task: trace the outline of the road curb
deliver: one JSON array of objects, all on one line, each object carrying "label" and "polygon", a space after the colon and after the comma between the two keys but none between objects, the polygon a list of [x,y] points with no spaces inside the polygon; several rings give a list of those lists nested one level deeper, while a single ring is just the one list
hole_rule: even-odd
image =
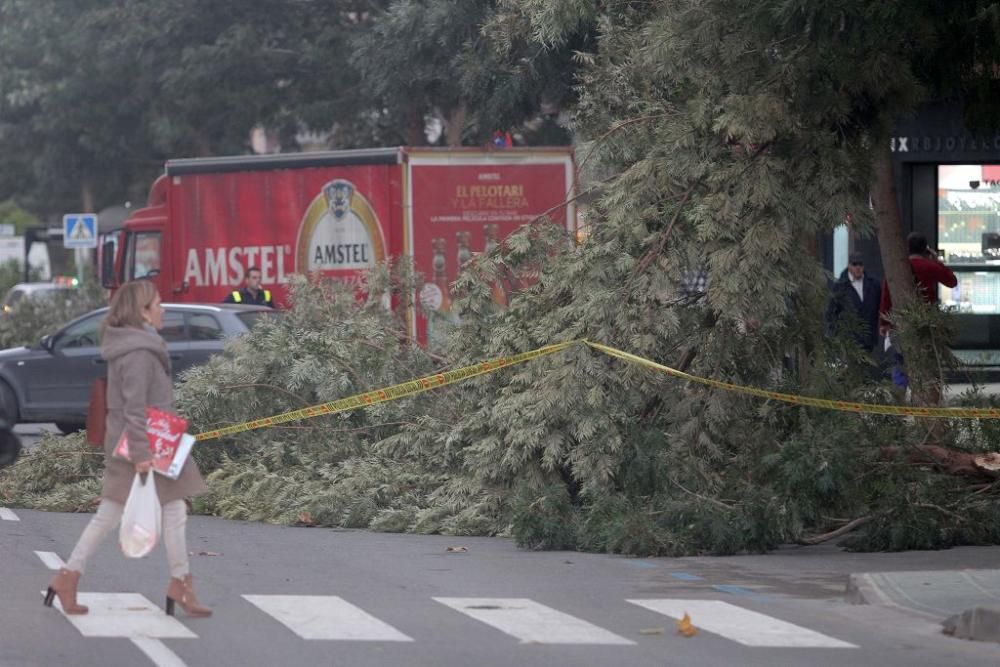
[{"label": "road curb", "polygon": [[1000,607],[975,607],[950,617],[942,623],[944,633],[959,638],[979,641],[1000,642]]},{"label": "road curb", "polygon": [[923,619],[938,623],[942,623],[942,615],[927,612],[897,603],[892,597],[878,582],[878,577],[871,573],[853,573],[848,576],[845,592],[845,599],[849,604],[883,606],[917,616]]},{"label": "road curb", "polygon": [[882,572],[857,573],[849,574],[844,598],[848,603],[872,605],[899,610],[923,618],[943,627],[943,633],[954,637],[987,642],[1000,643],[1000,569],[964,569],[954,570]]}]

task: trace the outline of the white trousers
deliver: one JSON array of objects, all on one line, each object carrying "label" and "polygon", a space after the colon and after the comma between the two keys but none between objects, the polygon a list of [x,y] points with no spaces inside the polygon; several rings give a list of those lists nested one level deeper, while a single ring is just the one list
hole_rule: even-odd
[{"label": "white trousers", "polygon": [[[186,542],[186,522],[187,514],[185,500],[175,500],[162,506],[162,537],[166,552],[171,577],[182,578],[190,572]],[[91,519],[78,541],[66,566],[70,570],[83,572],[87,561],[110,531],[117,527],[123,514],[124,505],[107,499],[101,499],[97,512]]]}]

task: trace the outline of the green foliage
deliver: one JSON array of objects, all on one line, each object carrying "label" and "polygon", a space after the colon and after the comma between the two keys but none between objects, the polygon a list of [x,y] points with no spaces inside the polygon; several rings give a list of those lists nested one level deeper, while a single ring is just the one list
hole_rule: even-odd
[{"label": "green foliage", "polygon": [[[482,28],[493,20],[514,15],[485,0],[214,0],[209,4],[187,0],[82,0],[68,4],[59,0],[0,0],[0,146],[6,158],[0,166],[0,201],[12,196],[41,217],[55,217],[72,210],[95,210],[129,200],[142,201],[166,158],[249,153],[251,131],[260,126],[288,152],[298,149],[300,142],[342,148],[425,143],[424,127],[432,118],[444,123],[451,144],[482,144],[495,129],[514,128],[537,115],[542,105],[556,109],[572,99],[572,50],[584,43],[579,39],[554,50],[544,49],[525,32],[496,44]],[[530,139],[541,142],[561,133],[552,127],[537,129]]]},{"label": "green foliage", "polygon": [[33,447],[23,452],[19,461],[9,468],[0,471],[0,496],[5,504],[62,512],[83,512],[90,511],[100,493],[100,475],[103,468],[103,451],[93,449],[87,444],[83,432],[63,437],[47,434]]},{"label": "green foliage", "polygon": [[[393,530],[405,530],[417,523],[428,493],[438,487],[444,478],[431,456],[410,447],[405,434],[422,414],[430,413],[430,401],[448,401],[447,389],[431,397],[422,395],[353,412],[317,418],[197,446],[195,456],[209,476],[211,492],[203,501],[204,510],[228,517],[294,523],[302,521],[354,527],[376,525]],[[179,409],[192,420],[196,430],[278,414],[433,373],[431,357],[405,339],[403,322],[374,295],[394,295],[400,308],[405,308],[412,280],[403,271],[375,274],[364,288],[371,298],[359,301],[352,287],[329,281],[308,282],[301,278],[291,286],[293,308],[280,318],[267,319],[204,366],[188,371],[178,394]]]},{"label": "green foliage", "polygon": [[512,525],[512,533],[519,546],[531,549],[548,550],[564,550],[577,548],[578,513],[573,506],[566,488],[560,485],[543,488],[539,497],[530,496],[522,499],[514,511]]},{"label": "green foliage", "polygon": [[[580,49],[561,73],[576,72],[576,133],[591,140],[580,149],[581,172],[595,179],[586,241],[577,244],[556,224],[524,229],[467,266],[456,282],[452,310],[460,316],[445,346],[430,353],[413,345],[399,316],[381,305],[383,293],[404,310],[413,292],[410,275],[378,270],[362,291],[324,282],[295,282],[293,310],[284,318],[267,321],[204,367],[185,375],[178,403],[199,429],[238,423],[561,341],[591,339],[705,377],[787,393],[878,403],[893,399],[855,347],[823,335],[828,284],[815,250],[817,236],[839,226],[849,211],[860,229],[868,228],[873,156],[896,119],[941,87],[933,57],[959,28],[959,13],[973,17],[968,30],[991,35],[982,1],[947,3],[690,0],[644,3],[520,0],[462,5],[464,21],[448,24],[450,1],[399,1],[380,19],[382,41],[403,34],[397,58],[370,64],[371,76],[407,79],[402,63],[415,60],[409,104],[379,104],[392,117],[436,106],[447,114],[467,104],[472,118],[496,118],[539,91],[502,84],[542,62],[558,67],[568,48]],[[929,548],[998,541],[995,486],[973,483],[918,455],[930,434],[946,452],[973,454],[995,450],[998,425],[984,422],[926,422],[803,408],[683,382],[579,346],[438,391],[360,410],[243,434],[196,447],[195,456],[208,474],[211,491],[197,509],[239,519],[458,534],[513,534],[521,546],[667,555],[757,552],[839,529],[855,518],[866,520],[850,546],[867,549]],[[905,315],[898,334],[911,341],[932,340],[926,351],[943,370],[949,322],[941,313],[927,309]],[[482,101],[439,74],[444,67],[471,82],[487,74],[471,64],[480,53],[507,65]],[[501,310],[492,296],[498,286],[507,291],[509,307]],[[538,44],[548,45],[551,58],[526,57]],[[977,77],[957,72],[961,90]],[[468,26],[484,20],[479,36]]]},{"label": "green foliage", "polygon": [[0,201],[0,224],[9,224],[14,226],[15,234],[22,235],[28,227],[39,224],[39,220],[34,216],[19,205],[13,200]]}]

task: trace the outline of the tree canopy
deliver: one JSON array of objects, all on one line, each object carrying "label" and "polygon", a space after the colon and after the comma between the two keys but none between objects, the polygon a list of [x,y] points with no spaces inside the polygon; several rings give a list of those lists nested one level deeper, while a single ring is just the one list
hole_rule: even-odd
[{"label": "tree canopy", "polygon": [[[181,403],[200,424],[240,421],[260,406],[292,407],[411,378],[440,363],[458,366],[568,340],[590,339],[706,377],[788,393],[872,402],[893,400],[850,341],[824,336],[822,317],[828,280],[817,253],[817,237],[850,219],[860,234],[900,229],[891,212],[894,196],[875,186],[891,182],[888,142],[893,123],[931,99],[962,103],[972,123],[996,118],[998,4],[988,1],[669,0],[654,3],[539,0],[467,2],[401,0],[347,14],[346,39],[318,43],[358,45],[329,89],[299,84],[278,53],[252,53],[260,67],[285,73],[290,104],[261,105],[233,119],[294,119],[297,105],[311,109],[310,127],[366,127],[379,140],[416,139],[421,117],[434,113],[464,140],[481,141],[492,129],[525,121],[547,100],[570,108],[581,170],[591,197],[586,240],[572,243],[561,229],[539,226],[521,231],[459,276],[455,306],[462,317],[441,359],[399,343],[393,316],[341,287],[300,283],[294,315],[256,332],[186,380]],[[596,549],[639,554],[729,553],[770,548],[787,541],[815,542],[857,527],[852,547],[895,549],[1000,542],[997,496],[991,473],[949,465],[996,449],[998,423],[954,420],[933,431],[923,421],[815,410],[680,382],[579,347],[451,389],[286,432],[248,432],[200,456],[216,470],[204,510],[228,516],[397,530],[513,534],[525,546]],[[182,93],[238,65],[240,49],[276,28],[248,22],[242,30],[213,32],[204,73],[158,82]],[[909,364],[928,364],[939,344],[922,360],[914,340],[946,329],[941,314],[916,305],[900,315]],[[197,128],[214,126],[216,109],[199,98],[169,116],[193,147]],[[25,472],[16,487],[32,503],[74,507],[79,498],[39,493],[38,481],[66,461]],[[501,310],[490,289],[501,272],[525,286]],[[332,115],[346,89],[350,120]],[[209,133],[212,140],[245,136],[226,127]],[[151,4],[134,4],[166,24]],[[289,3],[316,12],[323,3]],[[262,76],[257,93],[272,91]]]},{"label": "tree canopy", "polygon": [[260,126],[285,150],[297,150],[301,140],[317,140],[331,149],[425,143],[424,127],[433,120],[445,126],[441,144],[484,143],[495,129],[511,129],[537,113],[542,103],[562,103],[572,82],[567,50],[548,52],[520,37],[505,45],[500,58],[482,29],[498,12],[494,1],[390,0],[223,0],[206,4],[189,0],[88,0],[68,4],[54,0],[3,0],[0,4],[0,146],[10,158],[0,165],[0,198],[14,197],[38,215],[54,215],[69,210],[94,210],[130,199],[141,201],[166,158],[248,153],[251,130]]}]

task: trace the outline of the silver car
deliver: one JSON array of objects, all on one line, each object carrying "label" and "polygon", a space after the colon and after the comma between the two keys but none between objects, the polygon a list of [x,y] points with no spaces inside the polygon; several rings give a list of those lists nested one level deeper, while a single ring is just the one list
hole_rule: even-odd
[{"label": "silver car", "polygon": [[[63,433],[79,430],[85,422],[91,385],[96,378],[106,374],[106,362],[100,355],[100,325],[108,309],[101,308],[75,319],[53,334],[43,337],[37,345],[0,351],[0,417],[12,426],[18,423],[53,422]],[[188,368],[204,363],[210,356],[221,351],[227,339],[245,333],[262,317],[281,313],[267,307],[229,304],[184,304],[164,303],[164,326],[160,333],[166,341],[174,376]]]},{"label": "silver car", "polygon": [[61,282],[31,282],[16,284],[7,292],[0,307],[0,314],[11,313],[22,301],[31,300],[53,299],[69,293],[74,287],[73,283]]}]

